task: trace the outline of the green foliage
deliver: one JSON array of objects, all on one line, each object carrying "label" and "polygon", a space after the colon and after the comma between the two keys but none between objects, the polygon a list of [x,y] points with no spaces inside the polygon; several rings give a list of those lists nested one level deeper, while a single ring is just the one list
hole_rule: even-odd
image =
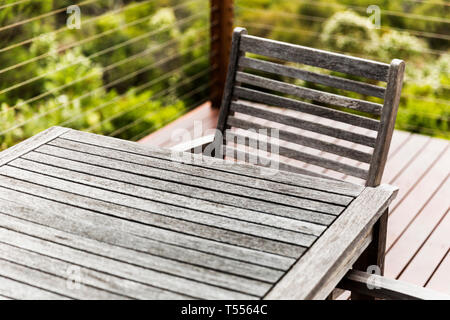
[{"label": "green foliage", "polygon": [[379,44],[379,38],[375,31],[371,22],[366,18],[362,17],[351,11],[342,11],[344,12],[339,12],[334,15],[324,23],[323,30],[321,36],[321,40],[323,44],[332,50],[353,53],[365,53],[370,54],[375,51]]},{"label": "green foliage", "polygon": [[[400,129],[450,139],[450,61],[449,40],[445,38],[448,33],[448,23],[440,22],[450,16],[450,7],[436,2],[431,3],[415,1],[363,0],[310,0],[288,1],[265,1],[262,5],[250,0],[235,0],[241,8],[237,13],[237,25],[248,27],[249,33],[274,39],[352,55],[388,63],[394,58],[406,60],[406,73],[396,125]],[[377,29],[370,20],[366,8],[371,5],[378,5],[381,10],[381,28]],[[344,94],[358,98],[367,98],[344,91],[335,90],[334,92]],[[318,84],[300,83],[313,88],[321,88]],[[381,103],[380,99],[368,98]],[[313,68],[305,67],[309,70],[318,71]],[[262,13],[259,9],[266,9]]]},{"label": "green foliage", "polygon": [[[130,0],[100,0],[81,7],[82,29],[65,29],[67,16],[66,11],[0,31],[0,148],[4,149],[53,125],[61,125],[127,139],[137,139],[179,116],[189,107],[206,98],[207,91],[202,89],[208,82],[208,8],[207,1],[173,0],[146,1]],[[414,33],[400,32],[390,28],[415,30],[427,33],[448,34],[448,25],[432,19],[450,16],[449,6],[413,1],[363,0],[236,0],[236,25],[246,26],[251,34],[334,51],[339,51],[388,62],[393,58],[404,59],[407,63],[405,83],[397,123],[397,128],[450,138],[450,73],[449,42],[441,37],[417,37]],[[71,5],[74,1],[62,0],[40,0],[21,3],[0,10],[0,26],[7,26]],[[373,4],[380,6],[382,29],[374,29],[364,9]],[[412,15],[423,15],[429,19],[413,19],[387,12],[399,12]],[[5,0],[3,6],[17,0]],[[440,55],[435,50],[448,52]]]},{"label": "green foliage", "polygon": [[[53,125],[60,125],[126,139],[138,139],[179,116],[189,107],[206,97],[206,90],[188,93],[208,82],[207,76],[196,76],[208,67],[207,24],[208,10],[201,2],[172,0],[156,1],[123,1],[121,6],[115,1],[103,0],[81,7],[82,28],[71,30],[64,27],[68,15],[64,12],[1,31],[0,52],[0,148],[4,149],[33,135]],[[39,0],[0,9],[0,25],[5,26],[61,8],[65,8],[74,3],[64,0],[53,1]],[[1,5],[16,1],[10,0]],[[24,41],[23,45],[15,45]]]}]

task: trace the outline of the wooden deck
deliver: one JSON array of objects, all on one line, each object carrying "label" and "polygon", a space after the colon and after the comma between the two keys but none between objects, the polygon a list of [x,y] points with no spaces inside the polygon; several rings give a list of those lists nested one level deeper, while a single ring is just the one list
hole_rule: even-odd
[{"label": "wooden deck", "polygon": [[[396,130],[393,137],[388,160],[382,182],[398,186],[400,190],[398,195],[390,207],[390,213],[388,227],[386,265],[385,275],[392,278],[396,278],[450,294],[450,217],[449,213],[450,205],[450,141],[430,137]],[[218,114],[217,110],[212,110],[207,102],[171,124],[144,138],[139,142],[168,148],[177,143],[171,140],[172,131],[177,128],[184,128],[192,132],[194,121],[201,121],[204,131],[215,127]]]}]

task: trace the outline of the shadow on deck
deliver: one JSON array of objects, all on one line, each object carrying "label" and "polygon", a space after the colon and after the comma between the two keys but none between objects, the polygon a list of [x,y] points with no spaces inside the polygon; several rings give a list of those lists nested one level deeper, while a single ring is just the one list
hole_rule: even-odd
[{"label": "shadow on deck", "polygon": [[[450,202],[450,141],[397,130],[394,134],[382,183],[388,183],[399,187],[400,191],[397,197],[390,207],[390,213],[388,225],[386,265],[385,275],[443,292],[450,293],[450,218],[449,214]],[[218,110],[211,109],[209,103],[205,103],[167,126],[144,138],[139,142],[168,148],[178,143],[171,140],[173,130],[183,128],[192,133],[194,126],[194,121],[201,121],[204,131],[215,127],[217,122]]]}]

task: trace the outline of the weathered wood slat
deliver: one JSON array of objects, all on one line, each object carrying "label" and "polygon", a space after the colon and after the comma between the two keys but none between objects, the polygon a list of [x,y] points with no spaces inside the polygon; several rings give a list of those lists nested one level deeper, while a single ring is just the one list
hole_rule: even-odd
[{"label": "weathered wood slat", "polygon": [[[367,170],[359,168],[339,162],[292,149],[280,145],[276,145],[268,140],[264,142],[269,150],[278,150],[279,155],[292,159],[301,161],[328,169],[332,170],[363,179],[367,178]],[[227,137],[238,144],[249,146],[258,146],[259,140],[254,137],[250,137],[227,130]]]},{"label": "weathered wood slat", "polygon": [[[193,160],[193,166],[234,173],[238,177],[242,176],[255,178],[258,182],[262,180],[267,180],[295,186],[315,189],[349,196],[358,196],[364,188],[355,184],[342,181],[331,181],[327,179],[322,180],[280,171],[273,175],[269,175],[262,177],[260,173],[260,168],[243,164],[239,165],[227,163],[222,160],[209,157],[206,161],[199,155],[191,155]],[[60,136],[67,139],[106,148],[113,149],[115,156],[119,151],[123,151],[137,155],[173,161],[170,151],[163,151],[159,148],[146,145],[142,145],[131,142],[109,137],[101,136],[84,132],[71,130]]]},{"label": "weathered wood slat", "polygon": [[380,119],[381,123],[378,135],[377,134],[376,148],[374,149],[369,176],[366,183],[369,186],[377,186],[381,181],[388,153],[395,124],[401,93],[403,82],[403,78],[405,67],[405,63],[401,60],[394,59],[391,64],[386,94],[386,98],[384,102],[383,112]]},{"label": "weathered wood slat", "polygon": [[25,284],[21,282],[16,281],[0,276],[0,294],[19,300],[56,300],[54,299],[63,300],[68,300],[68,298],[58,294]]},{"label": "weathered wood slat", "polygon": [[[355,291],[359,293],[382,299],[407,300],[450,300],[450,296],[442,293],[415,285],[410,283],[392,279],[381,276],[355,270],[351,270],[339,285],[339,287],[348,290]],[[369,289],[367,285],[369,283],[373,283],[375,288]]]},{"label": "weathered wood slat", "polygon": [[69,131],[71,129],[60,127],[55,127],[43,131],[36,135],[1,152],[0,153],[0,166],[5,164],[14,159],[19,157],[24,154],[56,138],[65,132]]},{"label": "weathered wood slat", "polygon": [[[155,180],[115,170],[108,169],[96,166],[76,162],[68,160],[35,153],[31,153],[25,157],[37,162],[46,163],[45,161],[52,161],[53,166],[63,168],[88,174],[95,171],[97,176],[108,179],[116,179],[122,182],[132,183],[132,184],[148,188],[152,188],[157,184],[161,185],[165,181]],[[226,215],[222,214],[220,216],[229,218],[233,218],[268,226],[272,226],[281,229],[316,235],[320,235],[325,228],[325,226],[303,221],[291,219],[276,215],[268,214],[262,212],[242,210],[227,207],[229,211]],[[208,200],[213,200],[215,195],[218,202],[233,204],[233,202],[223,201],[219,201],[223,195],[212,193]],[[203,198],[205,198],[209,191],[199,188],[193,192],[200,192],[204,193]],[[232,197],[232,201],[245,201],[244,197]],[[186,188],[186,186],[175,185],[174,188]],[[248,201],[252,204],[258,206],[257,202]],[[26,169],[27,165],[18,165]],[[147,190],[151,194],[152,189]],[[125,189],[120,191],[127,193]],[[320,204],[316,203],[316,206]]]},{"label": "weathered wood slat", "polygon": [[[317,149],[326,152],[331,153],[366,163],[370,163],[371,154],[343,146],[335,144],[303,135],[280,129],[278,129],[278,133],[279,139],[298,144],[308,147]],[[260,134],[270,134],[270,128],[266,126],[255,123],[242,119],[231,116],[227,119],[230,126],[246,130],[262,130],[257,132]]]},{"label": "weathered wood slat", "polygon": [[242,102],[237,103],[232,103],[231,110],[243,113],[275,122],[302,129],[314,132],[344,140],[372,147],[375,145],[375,138],[359,134],[309,121],[296,118],[277,112],[270,111],[260,108],[251,106]]},{"label": "weathered wood slat", "polygon": [[[175,161],[166,161],[151,157],[149,157],[117,150],[112,154],[111,149],[81,143],[70,140],[57,139],[44,147],[37,148],[42,152],[50,151],[50,154],[61,152],[53,146],[61,147],[72,157],[80,158],[80,154],[86,157],[93,163],[96,158],[95,163],[100,163],[116,169],[123,167],[116,162],[127,162],[129,172],[137,173],[143,175],[159,178],[164,176],[168,179],[175,178],[180,174],[186,175],[190,177],[198,177],[209,181],[230,183],[231,185],[242,186],[259,190],[265,190],[282,194],[317,200],[325,201],[341,205],[346,205],[352,201],[353,197],[302,187],[294,186],[290,184],[281,183],[269,180],[257,179],[243,175],[238,176],[231,171],[226,171],[216,170],[201,166],[187,166]],[[109,156],[109,160],[106,165],[102,157]],[[203,184],[203,182],[197,181],[195,183]]]},{"label": "weathered wood slat", "polygon": [[[75,248],[82,248],[86,251],[127,262],[132,262],[139,266],[155,269],[159,266],[163,268],[166,273],[177,267],[176,261],[191,264],[193,268],[185,267],[184,273],[205,282],[212,282],[208,272],[202,272],[205,268],[224,272],[266,282],[275,282],[281,275],[281,270],[286,270],[293,263],[293,259],[276,256],[267,257],[268,254],[261,252],[253,252],[247,249],[232,247],[241,254],[243,260],[255,260],[248,263],[216,255],[211,253],[222,253],[213,246],[217,243],[200,239],[200,245],[209,244],[212,248],[209,253],[190,249],[188,241],[177,246],[168,243],[170,234],[167,230],[131,225],[125,221],[113,218],[44,199],[31,196],[32,200],[39,205],[34,209],[8,201],[2,201],[2,207],[0,212],[4,212],[10,217],[0,217],[3,226],[12,230],[21,231],[15,227],[15,223],[23,224],[29,230],[29,234],[41,237],[45,234],[52,234],[47,240]],[[4,188],[0,188],[5,197],[17,197],[17,201],[21,201],[25,198],[21,193]],[[26,223],[13,218],[14,217],[32,222],[43,226],[39,227],[28,228]],[[177,233],[181,241],[191,239],[182,233]],[[163,233],[156,242],[152,237],[159,232]],[[172,261],[172,265],[164,262],[166,258]],[[225,276],[218,281],[230,281]],[[265,264],[272,264],[271,268],[264,267]],[[100,246],[98,242],[105,243]],[[246,282],[240,283],[245,286]],[[215,282],[218,286],[222,284]]]},{"label": "weathered wood slat", "polygon": [[350,98],[322,91],[301,87],[296,85],[275,80],[243,72],[237,72],[236,76],[236,80],[243,83],[278,92],[299,97],[300,98],[316,101],[332,105],[351,109],[376,115],[380,115],[382,107],[380,104],[362,100]]},{"label": "weathered wood slat", "polygon": [[[81,263],[85,267],[104,272],[128,279],[133,279],[141,283],[153,286],[174,292],[180,292],[191,297],[217,299],[255,299],[254,296],[244,294],[220,288],[207,285],[186,279],[151,270],[92,254],[83,251],[61,246],[49,241],[44,241],[38,238],[0,228],[0,235],[2,242],[11,243],[9,242],[19,243],[22,248],[40,253],[57,259],[62,257],[72,263],[76,264]],[[55,280],[49,281],[49,285]]]},{"label": "weathered wood slat", "polygon": [[348,56],[305,47],[247,35],[242,35],[240,42],[240,48],[244,51],[265,56],[314,66],[376,80],[383,81],[387,81],[389,66],[388,64]]},{"label": "weathered wood slat", "polygon": [[231,100],[233,99],[232,94],[234,83],[236,70],[238,69],[238,57],[246,54],[240,49],[240,42],[243,34],[247,33],[246,29],[242,28],[236,28],[233,33],[232,38],[232,42],[230,56],[229,58],[231,62],[228,65],[227,75],[225,83],[220,112],[218,120],[217,129],[213,143],[216,144],[220,142],[220,133],[225,129],[226,123],[226,119],[229,113],[229,108]]},{"label": "weathered wood slat", "polygon": [[278,168],[280,170],[306,175],[319,178],[330,179],[330,178],[324,175],[315,172],[309,171],[303,168],[296,166],[291,165],[260,155],[250,154],[242,150],[237,149],[228,145],[224,146],[223,145],[224,153],[227,157],[233,159],[254,165],[273,168]]},{"label": "weathered wood slat", "polygon": [[[223,288],[256,295],[262,295],[270,286],[269,282],[277,280],[269,277],[263,282],[195,266],[142,253],[138,251],[126,249],[91,240],[89,236],[100,237],[95,232],[95,227],[73,221],[60,216],[53,216],[54,219],[71,224],[68,228],[77,226],[85,230],[85,234],[80,236],[58,232],[57,235],[62,236],[64,240],[57,242],[79,250],[85,251],[149,269],[187,278],[196,281]],[[178,296],[154,287],[143,286],[138,283],[115,278],[90,270],[81,270],[83,281],[88,281],[92,285],[99,286],[108,291],[115,291],[130,297],[151,299],[159,296],[176,297]],[[49,269],[52,265],[55,267],[63,262],[44,263],[36,254],[26,265],[32,267],[35,260],[37,269],[54,273],[59,276],[64,276],[64,273],[71,264],[59,269]],[[19,258],[19,249],[3,252],[1,256],[10,260],[24,262],[27,258]],[[130,237],[120,231],[118,236],[128,242],[136,241],[138,246],[145,243],[142,238]],[[34,227],[32,223],[20,222],[28,231]],[[35,232],[42,231],[46,234],[53,230],[39,227]],[[116,234],[113,229],[105,230],[100,229],[99,234],[108,232]],[[4,222],[5,217],[1,217],[3,225],[9,226]],[[33,213],[44,214],[42,211]],[[178,298],[185,297],[181,294]],[[99,283],[97,279],[103,279]],[[17,222],[17,218],[12,221]]]},{"label": "weathered wood slat", "polygon": [[[251,210],[255,210],[257,214],[245,211],[231,212],[226,215],[248,221],[275,226],[284,229],[301,231],[300,229],[305,228],[304,232],[311,232],[306,228],[310,227],[317,231],[314,226],[309,223],[284,219],[276,215],[265,214],[260,207],[264,208],[264,203],[256,200],[265,200],[277,203],[284,202],[284,204],[302,209],[308,209],[317,210],[318,202],[308,199],[289,197],[274,193],[262,192],[248,188],[225,183],[218,184],[214,182],[192,176],[185,176],[165,171],[166,175],[160,174],[156,179],[151,177],[143,176],[142,171],[131,164],[110,159],[106,165],[101,158],[96,159],[95,156],[88,155],[50,146],[45,146],[38,150],[46,153],[29,153],[22,158],[44,163],[50,163],[54,166],[87,173],[94,172],[99,176],[160,190],[229,205]],[[342,211],[342,207],[321,202],[321,211],[338,213]],[[189,184],[204,187],[202,188],[189,186]],[[113,166],[115,170],[104,168]],[[245,193],[246,197],[237,195]],[[137,174],[127,173],[131,171]],[[182,189],[180,183],[184,184]],[[149,174],[146,170],[145,175]],[[327,201],[326,197],[323,202]]]},{"label": "weathered wood slat", "polygon": [[361,116],[344,112],[330,108],[316,105],[310,103],[276,95],[242,87],[235,87],[234,94],[238,97],[260,103],[285,108],[310,114],[333,120],[338,121],[357,126],[372,130],[378,130],[379,125],[379,121]]},{"label": "weathered wood slat", "polygon": [[[156,202],[150,203],[145,200],[84,185],[54,178],[11,167],[2,167],[0,171],[5,176],[0,176],[0,185],[40,196],[46,198],[50,198],[56,200],[64,199],[65,203],[101,212],[107,212],[111,205],[115,205],[114,216],[152,225],[157,223],[161,226],[173,230],[177,228],[174,224],[180,225],[181,221],[192,222],[185,219],[193,220],[190,214],[199,214],[196,212],[174,206],[161,205]],[[301,246],[259,237],[255,235],[245,234],[240,231],[236,231],[195,223],[189,224],[192,234],[218,240],[230,244],[239,245],[247,248],[258,249],[271,253],[282,254],[296,258],[305,249]],[[315,237],[308,235],[303,235],[303,242],[311,243]],[[6,175],[18,179],[25,179],[35,184],[30,184],[17,180],[5,179]],[[163,210],[164,215],[158,215],[153,212]],[[38,186],[45,180],[46,187]],[[138,211],[130,210],[136,207]],[[296,238],[302,238],[300,233]],[[9,185],[3,182],[8,180]],[[49,187],[60,189],[49,189]],[[278,231],[272,229],[273,233]]]},{"label": "weathered wood slat", "polygon": [[[210,214],[210,212],[217,213],[222,212],[231,216],[230,210],[240,211],[236,208],[232,208],[216,204],[183,197],[174,197],[168,201],[161,201],[160,199],[167,199],[175,195],[168,193],[163,193],[134,185],[68,170],[21,159],[17,159],[9,166],[0,169],[0,173],[18,178],[18,174],[22,174],[30,181],[38,182],[39,177],[44,185],[110,202],[152,212],[205,225],[215,226],[224,229],[273,240],[299,245],[307,246],[314,241],[316,237],[312,235],[275,228],[268,226],[240,220],[217,214]],[[82,185],[81,187],[65,181],[61,181],[57,178],[75,182]],[[258,212],[245,212],[255,216]],[[248,220],[255,219],[250,216]],[[22,171],[22,169],[31,171]]]},{"label": "weathered wood slat", "polygon": [[[132,281],[114,276],[67,262],[63,260],[53,258],[14,246],[3,243],[0,243],[0,257],[12,261],[20,261],[21,264],[34,269],[53,274],[59,277],[67,279],[66,281],[70,281],[70,276],[73,276],[71,280],[77,280],[81,286],[91,286],[124,296],[136,299],[162,299],[166,298],[179,299],[189,299],[189,297],[173,293]],[[72,283],[73,289],[68,291],[67,295],[71,295],[71,291],[77,291],[76,283]],[[89,298],[89,295],[82,295],[81,299]]]},{"label": "weathered wood slat", "polygon": [[[68,284],[68,279],[66,278],[55,276],[48,273],[33,269],[27,266],[6,260],[2,257],[2,253],[0,250],[0,275],[12,279],[56,293],[71,299],[84,299],[119,300],[117,299],[124,300],[129,299],[124,296],[111,293],[79,283],[76,289],[72,288]],[[20,261],[21,263],[25,263],[27,261]]]},{"label": "weathered wood slat", "polygon": [[353,251],[369,243],[363,241],[370,233],[373,226],[383,213],[399,190],[385,184],[376,188],[366,188],[363,192],[341,215],[327,230],[307,252],[292,268],[290,272],[277,283],[264,298],[271,299],[284,299],[288,297],[292,299],[323,299],[327,297],[343,276],[342,271],[346,271],[351,267],[351,263],[359,256]]},{"label": "weathered wood slat", "polygon": [[256,70],[303,80],[309,82],[320,84],[327,86],[354,92],[383,99],[385,94],[385,88],[378,86],[353,80],[340,77],[337,77],[325,74],[321,74],[288,66],[268,61],[245,57],[241,57],[239,60],[239,66]]}]

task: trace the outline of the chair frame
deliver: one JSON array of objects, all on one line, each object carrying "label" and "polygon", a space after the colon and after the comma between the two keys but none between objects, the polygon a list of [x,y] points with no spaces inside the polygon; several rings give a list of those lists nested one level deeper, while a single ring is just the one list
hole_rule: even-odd
[{"label": "chair frame", "polygon": [[[372,232],[372,241],[368,247],[358,259],[349,272],[338,286],[343,289],[351,290],[353,299],[369,299],[382,298],[405,299],[426,299],[440,296],[432,291],[416,286],[395,280],[390,280],[383,277],[388,213],[387,208],[375,225]],[[372,64],[381,66],[385,74],[379,75],[376,70],[372,72],[372,78],[377,78],[387,83],[384,94],[378,96],[384,98],[377,135],[365,185],[369,187],[375,187],[379,185],[383,174],[392,137],[402,88],[405,66],[403,60],[393,59],[389,65],[367,60],[355,58],[315,49],[283,43],[267,39],[257,38],[266,42],[269,51],[275,49],[278,44],[287,45],[294,50],[304,50],[310,55],[309,59],[314,60],[314,55],[331,57],[332,63],[342,60],[349,59],[349,65],[335,71],[343,71],[352,68],[351,64],[359,61],[364,65]],[[238,65],[239,58],[245,56],[245,51],[241,49],[241,39],[247,36],[247,29],[238,27],[234,29],[226,81],[215,135],[203,137],[175,147],[178,151],[182,150],[196,153],[203,152],[208,155],[223,156],[217,155],[217,151],[222,149],[226,129],[230,128],[227,124],[227,117],[234,112],[229,109],[233,100],[233,90],[236,83],[236,76],[240,69]],[[363,272],[369,265],[378,265],[381,271],[381,288],[377,290],[369,290],[365,284],[367,280],[367,274]]]}]

